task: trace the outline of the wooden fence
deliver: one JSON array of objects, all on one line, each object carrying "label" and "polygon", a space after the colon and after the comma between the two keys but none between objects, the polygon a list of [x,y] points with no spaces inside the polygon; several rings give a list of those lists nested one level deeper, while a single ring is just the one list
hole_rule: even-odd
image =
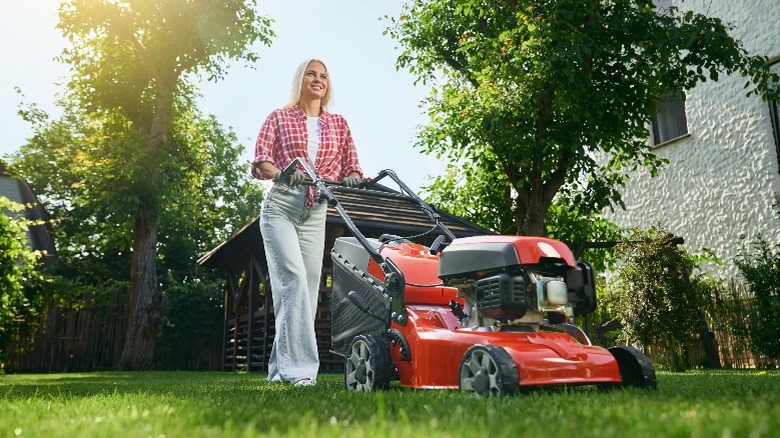
[{"label": "wooden fence", "polygon": [[12,343],[9,349],[11,366],[22,372],[50,372],[57,371],[68,372],[112,369],[119,360],[125,336],[127,321],[127,301],[124,293],[111,292],[107,299],[96,300],[91,296],[84,296],[82,306],[77,309],[62,309],[58,307],[51,308],[39,322],[35,333],[31,340]]},{"label": "wooden fence", "polygon": [[[750,349],[749,340],[738,336],[726,328],[735,321],[747,322],[751,317],[748,304],[751,299],[751,295],[743,282],[732,279],[728,281],[726,295],[717,294],[711,297],[709,301],[704,304],[703,309],[707,315],[707,322],[714,336],[719,355],[721,367],[738,369],[753,368],[780,368],[780,360],[762,355],[753,353]],[[701,341],[696,341],[689,349],[689,360],[692,365],[697,366],[706,363],[706,355]]]},{"label": "wooden fence", "polygon": [[[126,332],[127,299],[124,293],[111,292],[107,298],[97,300],[85,295],[80,309],[51,308],[41,320],[31,341],[14,342],[9,349],[9,371],[32,372],[71,372],[113,369],[118,362]],[[778,359],[754,354],[750,351],[748,340],[739,337],[725,328],[733,319],[745,321],[751,316],[747,311],[750,295],[742,283],[730,280],[726,296],[714,296],[704,307],[710,329],[713,333],[722,367],[738,369],[751,368],[780,368]],[[223,364],[222,346],[214,345],[201,351],[198,369],[251,370],[264,371],[264,360],[258,367],[246,366],[228,360],[228,367]],[[320,310],[324,311],[322,318],[323,327],[318,326],[318,337],[322,350],[327,352],[329,347],[329,328],[327,310],[329,303],[329,282],[325,276]],[[696,367],[704,366],[708,362],[701,341],[695,341],[688,350],[689,362]],[[340,365],[332,356],[323,357],[323,371],[340,371]],[[232,336],[226,334],[226,341],[231,341]],[[265,355],[270,344],[265,343]]]}]

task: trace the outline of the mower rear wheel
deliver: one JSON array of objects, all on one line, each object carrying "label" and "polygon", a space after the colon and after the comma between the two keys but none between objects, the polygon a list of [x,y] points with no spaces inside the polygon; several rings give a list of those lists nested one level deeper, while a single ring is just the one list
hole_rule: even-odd
[{"label": "mower rear wheel", "polygon": [[459,377],[459,388],[464,392],[468,392],[483,396],[492,396],[513,395],[517,390],[519,383],[519,374],[515,363],[511,356],[503,348],[493,345],[474,345],[467,350],[461,362]]},{"label": "mower rear wheel", "polygon": [[633,387],[649,389],[656,389],[657,385],[655,371],[653,366],[648,357],[638,349],[627,346],[617,346],[609,348],[610,353],[614,356],[618,364],[623,387]]},{"label": "mower rear wheel", "polygon": [[389,346],[373,335],[361,335],[355,337],[350,344],[345,361],[345,387],[351,391],[373,391],[379,389],[388,389],[390,380],[390,367]]}]

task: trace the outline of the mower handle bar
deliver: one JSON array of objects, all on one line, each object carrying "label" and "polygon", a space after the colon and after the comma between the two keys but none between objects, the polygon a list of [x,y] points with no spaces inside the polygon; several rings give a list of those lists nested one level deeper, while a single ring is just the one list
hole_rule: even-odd
[{"label": "mower handle bar", "polygon": [[443,234],[451,241],[457,238],[443,223],[441,215],[437,212],[428,204],[424,201],[402,181],[400,179],[395,172],[389,169],[381,170],[375,178],[371,179],[362,186],[365,188],[369,188],[385,177],[392,179],[401,189],[401,198],[411,198],[414,202],[429,218]]},{"label": "mower handle bar", "polygon": [[309,177],[309,181],[305,181],[304,184],[314,186],[319,190],[321,198],[325,198],[330,206],[334,208],[342,218],[346,225],[364,248],[368,251],[370,256],[381,266],[384,264],[385,260],[369,243],[365,237],[358,229],[329,188],[327,184],[334,182],[320,179],[307,162],[303,159],[299,157],[293,160],[289,165],[282,170],[279,179],[283,181],[287,179],[300,165],[303,168],[305,176]]},{"label": "mower handle bar", "polygon": [[[406,324],[406,315],[403,305],[403,295],[405,282],[403,273],[391,259],[385,258],[372,246],[350,218],[339,201],[333,194],[325,181],[319,178],[306,161],[299,157],[292,161],[281,173],[280,179],[284,179],[294,172],[297,165],[301,166],[311,179],[311,185],[316,186],[320,194],[320,199],[326,199],[329,205],[337,211],[344,221],[345,225],[349,228],[353,235],[368,253],[371,258],[377,262],[384,275],[386,306],[393,319],[402,325]],[[353,296],[353,300],[359,299]]]},{"label": "mower handle bar", "polygon": [[[358,240],[372,255],[378,263],[381,258],[375,258],[373,254],[379,255],[365,239],[363,235],[356,227],[329,188],[333,186],[348,188],[342,182],[320,179],[307,162],[300,157],[295,159],[281,171],[280,179],[284,180],[295,171],[299,164],[305,171],[305,179],[301,185],[314,186],[320,190],[320,196],[326,199],[330,206],[334,207]],[[406,200],[410,200],[420,208],[443,234],[451,241],[457,237],[442,222],[442,216],[425,202],[400,179],[395,172],[389,169],[381,170],[375,178],[365,179],[361,182],[360,188],[368,189],[386,177],[390,177],[401,189],[401,194],[382,192],[377,192],[373,190],[368,190],[361,192],[367,195],[379,197],[391,197]]]}]

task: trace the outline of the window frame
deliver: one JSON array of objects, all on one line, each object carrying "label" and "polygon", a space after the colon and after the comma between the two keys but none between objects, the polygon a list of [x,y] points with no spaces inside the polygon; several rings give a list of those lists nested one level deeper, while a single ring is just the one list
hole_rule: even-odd
[{"label": "window frame", "polygon": [[661,98],[656,104],[656,115],[651,124],[651,140],[654,147],[689,135],[685,101],[685,95],[682,91]]}]

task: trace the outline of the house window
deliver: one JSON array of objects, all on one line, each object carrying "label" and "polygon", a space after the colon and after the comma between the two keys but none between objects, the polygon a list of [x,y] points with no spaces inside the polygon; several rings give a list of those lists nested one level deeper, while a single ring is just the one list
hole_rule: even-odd
[{"label": "house window", "polygon": [[657,11],[661,14],[666,14],[669,12],[669,8],[673,5],[671,0],[653,0],[654,7],[655,7]]},{"label": "house window", "polygon": [[656,107],[656,117],[652,123],[652,136],[653,144],[657,145],[682,136],[688,133],[687,120],[685,112],[685,107],[684,96],[681,92],[676,94],[662,98]]},{"label": "house window", "polygon": [[[777,100],[769,100],[770,115],[771,121],[774,138],[779,165],[780,169],[780,115],[778,112],[778,106],[780,106],[780,102]],[[780,75],[780,62],[776,62],[769,67],[773,70],[772,71]],[[775,86],[780,86],[780,84],[775,84]]]},{"label": "house window", "polygon": [[[663,98],[656,104],[656,118],[652,121],[651,134],[653,145],[658,145],[682,136],[688,133],[687,120],[685,110],[685,98],[684,94],[680,92]],[[663,15],[670,14],[670,9],[672,5],[672,0],[652,0],[657,13]]]}]

